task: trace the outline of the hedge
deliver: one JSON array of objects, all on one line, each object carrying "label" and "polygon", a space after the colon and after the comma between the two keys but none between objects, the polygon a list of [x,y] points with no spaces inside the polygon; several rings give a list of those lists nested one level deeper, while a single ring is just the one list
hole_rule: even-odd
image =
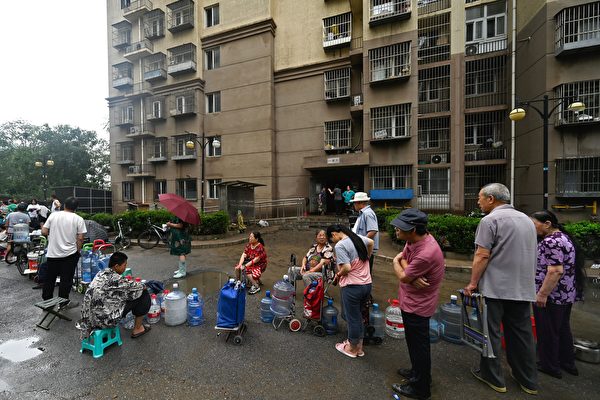
[{"label": "hedge", "polygon": [[576,244],[584,253],[586,257],[597,261],[600,260],[600,223],[588,221],[581,221],[564,225],[565,230]]}]

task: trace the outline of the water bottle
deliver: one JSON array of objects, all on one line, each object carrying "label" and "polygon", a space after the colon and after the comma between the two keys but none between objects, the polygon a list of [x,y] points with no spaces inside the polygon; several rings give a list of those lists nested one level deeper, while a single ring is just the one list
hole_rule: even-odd
[{"label": "water bottle", "polygon": [[483,328],[481,322],[480,322],[478,317],[478,313],[476,309],[473,309],[469,315],[468,317],[469,317],[470,326],[477,331],[478,331],[483,334]]},{"label": "water bottle", "polygon": [[96,275],[99,271],[99,267],[98,265],[99,261],[99,257],[97,253],[92,252],[91,255],[91,275],[92,281]]},{"label": "water bottle", "polygon": [[402,313],[400,308],[398,299],[394,299],[390,301],[388,301],[391,305],[386,308],[385,315],[385,331],[387,335],[393,338],[399,339],[403,339],[405,336],[405,331],[403,322]]},{"label": "water bottle", "polygon": [[91,252],[89,251],[84,251],[83,253],[82,264],[82,282],[86,283],[90,283],[92,279],[92,265]]},{"label": "water bottle", "polygon": [[203,320],[202,300],[196,288],[192,288],[192,293],[188,296],[187,301],[187,310],[188,314],[187,317],[187,321],[189,326],[198,326],[202,324]]},{"label": "water bottle", "polygon": [[385,334],[385,326],[386,326],[384,314],[380,311],[378,303],[374,303],[371,311],[369,315],[369,323],[374,329],[373,337],[377,338],[384,338]]},{"label": "water bottle", "polygon": [[163,319],[164,317],[165,312],[165,308],[166,300],[165,302],[166,297],[169,293],[169,289],[165,289],[161,298],[160,299],[160,304],[161,314],[163,314]]},{"label": "water bottle", "polygon": [[333,299],[328,299],[327,306],[323,308],[322,322],[323,326],[327,333],[327,334],[331,335],[336,334],[338,329],[337,322],[338,310],[333,304]]},{"label": "water bottle", "polygon": [[295,288],[289,281],[288,275],[284,275],[282,280],[276,282],[273,287],[273,291],[271,293],[272,299],[272,303],[270,308],[274,315],[280,317],[285,317],[291,314],[291,310],[294,299],[295,292]]},{"label": "water bottle", "polygon": [[271,323],[273,320],[274,316],[270,308],[271,308],[272,301],[271,294],[269,290],[267,290],[263,299],[261,299],[260,311],[260,315],[261,321],[267,323]]},{"label": "water bottle", "polygon": [[126,315],[126,316],[121,319],[120,323],[123,328],[126,329],[130,330],[134,328],[135,322],[135,318],[131,311],[129,311]]},{"label": "water bottle", "polygon": [[450,295],[450,302],[440,306],[440,318],[443,329],[442,338],[449,342],[457,344],[461,344],[462,314],[461,308],[457,303],[457,295]]},{"label": "water bottle", "polygon": [[178,284],[174,282],[173,287],[173,291],[168,294],[165,298],[165,314],[164,316],[165,324],[169,326],[174,326],[182,324],[186,322],[187,316],[187,309],[186,298],[185,294],[181,292],[178,288]]},{"label": "water bottle", "polygon": [[151,306],[147,315],[147,319],[150,324],[154,324],[159,322],[160,320],[160,316],[161,312],[160,307],[158,303],[156,294],[152,294],[151,297]]}]

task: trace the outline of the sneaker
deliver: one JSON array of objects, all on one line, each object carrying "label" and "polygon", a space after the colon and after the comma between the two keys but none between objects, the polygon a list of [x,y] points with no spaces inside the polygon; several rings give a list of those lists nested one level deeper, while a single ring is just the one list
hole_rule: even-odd
[{"label": "sneaker", "polygon": [[260,287],[258,285],[254,285],[249,289],[248,294],[252,295],[257,293],[261,291]]},{"label": "sneaker", "polygon": [[186,272],[183,272],[180,271],[176,272],[173,276],[173,278],[177,279],[184,278],[186,276]]},{"label": "sneaker", "polygon": [[472,375],[479,380],[484,383],[497,392],[502,393],[508,392],[505,386],[501,387],[493,385],[493,384],[486,380],[481,376],[481,372],[479,368],[472,368],[471,371]]}]

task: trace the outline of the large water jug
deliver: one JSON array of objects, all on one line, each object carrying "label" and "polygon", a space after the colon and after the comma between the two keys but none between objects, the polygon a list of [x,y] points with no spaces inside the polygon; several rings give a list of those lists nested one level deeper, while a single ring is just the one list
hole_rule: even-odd
[{"label": "large water jug", "polygon": [[481,333],[483,333],[482,326],[482,325],[479,319],[478,311],[474,308],[468,315],[471,328],[472,328]]},{"label": "large water jug", "polygon": [[432,317],[429,321],[429,335],[430,343],[435,343],[439,341],[441,337],[442,331],[442,326],[436,318]]},{"label": "large water jug", "polygon": [[461,342],[462,317],[461,308],[457,303],[457,295],[451,295],[450,302],[440,306],[440,321],[443,326],[442,338],[447,341],[458,344],[462,343]]},{"label": "large water jug", "polygon": [[271,323],[273,320],[274,316],[270,308],[271,308],[272,300],[271,296],[270,291],[267,290],[263,299],[261,299],[260,311],[260,315],[261,321],[267,323]]},{"label": "large water jug", "polygon": [[273,287],[273,291],[271,292],[272,302],[270,309],[276,317],[284,317],[290,315],[294,298],[295,291],[294,286],[290,283],[287,275],[284,275],[282,280],[276,282]]},{"label": "large water jug", "polygon": [[192,288],[191,299],[188,295],[188,301],[187,305],[188,309],[188,326],[200,326],[203,322],[203,301],[200,295],[197,290],[197,288]]},{"label": "large water jug", "polygon": [[322,324],[328,334],[331,335],[336,334],[338,330],[337,322],[338,312],[337,308],[333,304],[333,300],[328,298],[327,305],[323,310],[322,320]]},{"label": "large water jug", "polygon": [[398,299],[394,299],[390,301],[390,306],[387,307],[385,313],[385,331],[387,335],[393,338],[399,339],[403,339],[405,336],[405,330],[402,317],[402,313],[400,308],[400,304]]},{"label": "large water jug", "polygon": [[156,294],[152,294],[151,297],[151,306],[147,315],[147,319],[150,324],[154,324],[159,322],[160,320],[160,306],[158,303]]},{"label": "large water jug", "polygon": [[99,257],[97,253],[92,252],[91,257],[91,273],[92,281],[96,275],[99,271]]},{"label": "large water jug", "polygon": [[29,240],[29,225],[25,223],[18,223],[13,226],[13,241],[16,242],[28,242]]},{"label": "large water jug", "polygon": [[86,283],[90,283],[92,279],[92,260],[91,251],[87,250],[88,251],[82,251],[82,282]]},{"label": "large water jug", "polygon": [[385,334],[385,317],[383,313],[379,308],[379,305],[375,302],[369,315],[369,324],[374,328],[373,337],[378,338],[384,338]]},{"label": "large water jug", "polygon": [[184,293],[179,290],[177,282],[173,284],[173,290],[166,297],[164,301],[165,305],[165,324],[169,326],[174,326],[182,324],[186,322],[187,316],[187,310],[186,297]]}]

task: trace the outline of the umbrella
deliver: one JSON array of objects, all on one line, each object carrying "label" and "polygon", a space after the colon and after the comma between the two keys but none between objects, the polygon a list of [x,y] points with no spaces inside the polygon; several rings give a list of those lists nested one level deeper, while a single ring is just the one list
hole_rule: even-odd
[{"label": "umbrella", "polygon": [[175,194],[166,193],[168,194],[159,194],[159,202],[163,204],[168,210],[183,221],[193,225],[198,225],[200,222],[200,218],[197,209],[190,203],[185,199]]},{"label": "umbrella", "polygon": [[87,232],[86,236],[88,237],[90,243],[94,241],[94,240],[99,239],[103,240],[107,243],[109,238],[106,229],[102,225],[95,221],[91,220],[84,220]]}]

